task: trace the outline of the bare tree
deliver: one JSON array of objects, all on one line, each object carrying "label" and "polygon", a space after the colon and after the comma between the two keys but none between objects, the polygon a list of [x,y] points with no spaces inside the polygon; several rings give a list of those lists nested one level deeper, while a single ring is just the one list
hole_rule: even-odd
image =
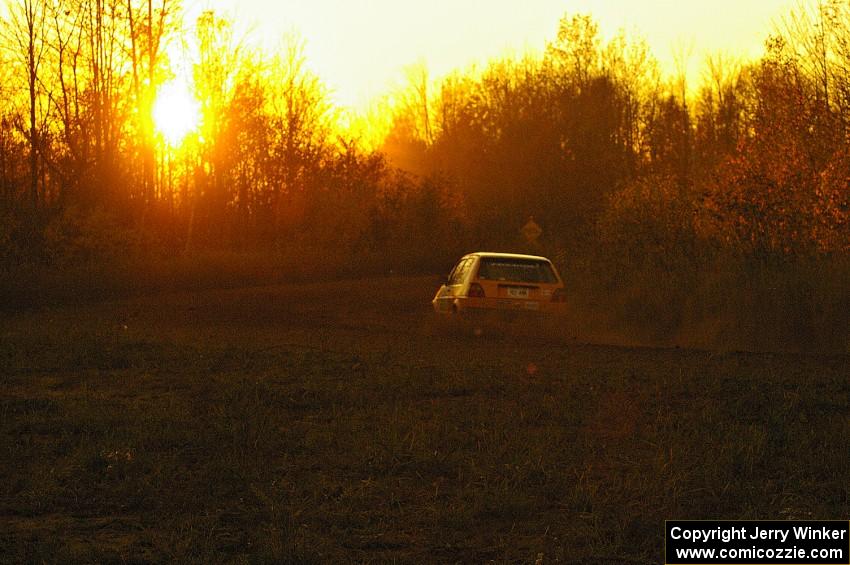
[{"label": "bare tree", "polygon": [[628,171],[631,176],[637,174],[640,163],[647,148],[648,141],[646,131],[651,107],[659,89],[660,80],[657,60],[653,57],[645,40],[641,39],[628,39],[622,32],[607,45],[603,53],[603,65],[605,74],[613,80],[620,94],[621,117],[620,122],[620,141],[626,153]]},{"label": "bare tree", "polygon": [[41,96],[45,84],[40,80],[43,62],[47,48],[47,42],[45,36],[47,11],[45,3],[38,0],[18,0],[9,6],[9,18],[4,27],[2,36],[12,59],[22,66],[26,79],[28,122],[25,133],[29,147],[30,203],[33,209],[38,208],[40,195],[39,191],[40,137],[38,116]]},{"label": "bare tree", "polygon": [[269,78],[272,123],[277,124],[272,152],[280,166],[277,176],[281,181],[274,186],[276,217],[279,224],[282,220],[285,202],[292,206],[306,187],[306,178],[320,166],[326,150],[332,115],[332,109],[328,101],[327,90],[316,75],[307,69],[304,40],[295,34],[289,34],[284,39],[281,55],[272,61],[272,72]]},{"label": "bare tree", "polygon": [[778,31],[788,39],[788,44],[793,51],[804,73],[816,86],[816,92],[823,108],[828,114],[830,110],[831,72],[831,63],[833,47],[833,24],[838,3],[819,0],[808,2],[798,0],[797,6],[788,17],[782,19]]},{"label": "bare tree", "polygon": [[713,165],[717,159],[734,151],[742,134],[743,110],[743,102],[741,98],[743,67],[741,61],[725,53],[716,53],[707,56],[703,66],[702,87],[699,94],[698,104],[695,110],[700,139],[699,144],[704,157]]},{"label": "bare tree", "polygon": [[407,82],[407,86],[402,95],[403,105],[411,118],[414,125],[416,135],[428,146],[432,145],[434,140],[432,129],[431,104],[429,92],[430,82],[428,69],[425,61],[420,61],[415,64],[408,66],[404,71]]},{"label": "bare tree", "polygon": [[567,78],[572,81],[574,85],[580,89],[586,88],[592,77],[598,69],[600,54],[600,44],[598,24],[588,15],[575,15],[571,17],[565,15],[561,18],[556,41],[547,45],[547,54],[567,70]]},{"label": "bare tree", "polygon": [[136,4],[131,0],[126,0],[126,13],[128,32],[128,46],[131,65],[134,102],[135,127],[139,149],[142,154],[142,193],[149,204],[156,197],[154,141],[153,127],[151,113],[157,86],[161,81],[161,75],[164,65],[164,46],[173,32],[179,29],[180,4],[179,0],[142,0]]}]

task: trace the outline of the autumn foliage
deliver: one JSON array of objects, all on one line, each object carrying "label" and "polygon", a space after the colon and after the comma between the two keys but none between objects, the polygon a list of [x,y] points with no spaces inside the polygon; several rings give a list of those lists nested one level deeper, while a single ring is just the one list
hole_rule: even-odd
[{"label": "autumn foliage", "polygon": [[[802,7],[768,39],[762,60],[741,62],[720,55],[707,59],[701,84],[689,84],[685,76],[664,77],[644,41],[623,34],[604,42],[591,16],[565,16],[545,53],[492,61],[484,67],[433,80],[423,65],[410,67],[405,88],[389,94],[387,107],[360,129],[343,126],[358,121],[332,105],[322,81],[308,70],[301,39],[288,36],[273,55],[251,48],[229,22],[208,11],[187,32],[178,2],[72,0],[55,4],[15,0],[3,25],[3,102],[0,111],[0,262],[9,301],[27,293],[19,281],[97,272],[86,284],[135,276],[166,287],[178,280],[266,281],[285,277],[444,270],[460,252],[478,248],[544,252],[557,258],[584,315],[670,341],[703,332],[712,343],[758,347],[793,343],[846,350],[848,337],[850,224],[850,11],[839,1]],[[182,76],[188,79],[201,116],[196,128],[179,141],[169,140],[156,128],[151,111],[162,86]],[[518,231],[531,214],[544,227],[540,247],[529,248]],[[751,338],[766,315],[770,323],[765,340]]]}]

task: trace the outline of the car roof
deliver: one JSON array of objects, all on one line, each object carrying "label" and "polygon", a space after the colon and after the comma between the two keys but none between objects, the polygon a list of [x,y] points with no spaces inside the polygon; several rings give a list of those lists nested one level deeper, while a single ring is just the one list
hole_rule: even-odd
[{"label": "car roof", "polygon": [[547,257],[533,255],[509,253],[493,252],[474,252],[466,255],[467,257],[476,256],[489,258],[512,259],[535,260],[549,261]]}]

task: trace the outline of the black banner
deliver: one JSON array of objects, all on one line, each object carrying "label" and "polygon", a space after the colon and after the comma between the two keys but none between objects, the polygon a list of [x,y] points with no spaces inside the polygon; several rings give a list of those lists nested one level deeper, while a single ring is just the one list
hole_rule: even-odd
[{"label": "black banner", "polygon": [[724,521],[670,520],[665,523],[665,563],[669,565],[692,565],[715,564],[756,565],[792,564],[805,565],[850,565],[850,521]]}]

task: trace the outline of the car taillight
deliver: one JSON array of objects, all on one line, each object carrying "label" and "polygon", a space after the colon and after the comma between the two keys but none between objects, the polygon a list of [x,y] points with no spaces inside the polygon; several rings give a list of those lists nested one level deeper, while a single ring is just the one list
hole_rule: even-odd
[{"label": "car taillight", "polygon": [[484,290],[482,286],[478,283],[471,283],[468,291],[467,296],[471,298],[484,298],[485,296]]},{"label": "car taillight", "polygon": [[558,288],[553,292],[552,297],[552,302],[562,302],[560,303],[566,302],[566,294],[563,288]]}]

